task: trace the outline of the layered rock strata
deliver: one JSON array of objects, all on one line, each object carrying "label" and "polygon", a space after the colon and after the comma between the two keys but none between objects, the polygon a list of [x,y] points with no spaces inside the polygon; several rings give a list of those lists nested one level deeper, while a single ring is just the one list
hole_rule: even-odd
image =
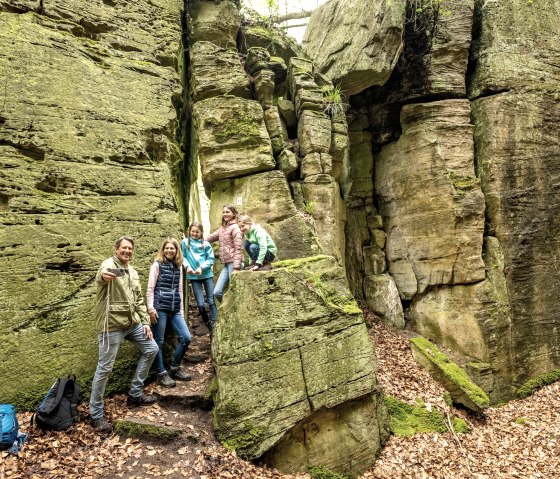
[{"label": "layered rock strata", "polygon": [[[221,440],[245,457],[253,459],[263,456],[268,463],[285,471],[304,471],[308,464],[320,464],[332,470],[351,475],[361,474],[371,463],[386,437],[384,407],[375,380],[376,359],[361,313],[345,284],[343,272],[332,257],[316,257],[279,263],[277,269],[264,274],[240,273],[233,276],[230,290],[225,295],[219,313],[228,320],[218,322],[213,341],[214,357],[218,387],[214,417],[217,433]],[[249,318],[246,313],[248,303],[252,312]]]},{"label": "layered rock strata", "polygon": [[174,183],[181,167],[182,155],[175,137],[177,109],[182,104],[180,79],[182,2],[71,2],[21,2],[0,2],[0,68],[3,90],[0,112],[0,251],[6,272],[0,280],[0,319],[5,328],[6,346],[0,349],[4,380],[0,386],[0,401],[27,407],[37,400],[59,375],[73,373],[86,383],[95,369],[97,348],[94,318],[95,274],[101,261],[112,254],[114,241],[123,234],[136,237],[135,265],[144,281],[149,264],[163,237],[178,232],[179,220]]}]

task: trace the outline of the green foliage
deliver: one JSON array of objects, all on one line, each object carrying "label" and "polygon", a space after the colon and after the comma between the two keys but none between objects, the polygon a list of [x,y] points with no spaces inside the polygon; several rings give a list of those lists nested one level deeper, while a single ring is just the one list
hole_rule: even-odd
[{"label": "green foliage", "polygon": [[392,433],[396,436],[411,436],[420,432],[437,432],[442,433],[447,432],[447,428],[441,415],[436,411],[428,411],[425,407],[415,406],[409,404],[392,397],[385,397],[385,401],[390,417],[390,428]]},{"label": "green foliage", "polygon": [[514,421],[516,424],[523,425],[530,421],[530,419],[526,417],[519,417]]},{"label": "green foliage", "polygon": [[[396,436],[411,436],[417,433],[426,432],[432,432],[443,433],[448,432],[446,421],[442,415],[436,410],[428,410],[422,400],[417,398],[417,406],[412,405],[392,397],[386,396],[385,401],[390,417],[390,428],[392,433]],[[452,421],[453,430],[459,433],[463,433],[469,430],[468,426],[464,420],[454,417]]]},{"label": "green foliage", "polygon": [[482,409],[488,407],[490,401],[485,392],[471,380],[463,369],[456,364],[450,361],[448,357],[439,351],[436,346],[426,339],[422,337],[411,338],[411,342],[433,361],[443,373],[460,387],[476,405]]},{"label": "green foliage", "polygon": [[559,370],[555,370],[534,378],[528,381],[520,387],[517,391],[517,396],[522,399],[531,395],[539,389],[545,386],[553,383],[560,380],[560,368]]},{"label": "green foliage", "polygon": [[313,215],[315,211],[315,206],[313,202],[305,202],[304,205],[304,211],[308,214]]},{"label": "green foliage", "polygon": [[453,401],[449,392],[447,391],[443,394],[443,398],[445,402],[448,406],[452,406],[453,402]]},{"label": "green foliage", "polygon": [[347,479],[347,476],[334,472],[325,467],[321,466],[312,466],[308,466],[308,471],[312,479]]},{"label": "green foliage", "polygon": [[333,116],[339,113],[345,112],[347,108],[347,104],[344,103],[343,98],[341,87],[337,85],[332,87],[330,86],[322,86],[324,111],[332,117]]},{"label": "green foliage", "polygon": [[407,12],[406,22],[414,27],[415,30],[425,29],[432,34],[436,31],[436,24],[441,20],[449,17],[453,14],[450,8],[450,3],[454,0],[410,0]]}]

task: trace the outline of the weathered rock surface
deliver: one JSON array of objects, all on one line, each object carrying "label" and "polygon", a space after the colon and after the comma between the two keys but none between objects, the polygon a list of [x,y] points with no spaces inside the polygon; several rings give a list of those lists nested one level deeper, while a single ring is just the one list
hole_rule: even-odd
[{"label": "weathered rock surface", "polygon": [[221,48],[213,43],[205,41],[198,41],[189,48],[190,63],[189,67],[190,80],[189,84],[193,101],[198,101],[220,95],[231,95],[248,99],[252,99],[248,78],[241,64],[237,50]]},{"label": "weathered rock surface", "polygon": [[531,1],[517,0],[498,0],[490,2],[476,1],[476,28],[474,32],[473,53],[474,68],[469,87],[469,97],[473,98],[516,88],[557,92],[560,84],[560,46],[558,40],[560,33],[560,24],[558,20],[560,13],[560,5],[554,0]]},{"label": "weathered rock surface", "polygon": [[481,411],[489,406],[489,398],[480,388],[469,379],[465,371],[452,361],[445,355],[439,351],[437,347],[422,337],[418,337],[411,340],[411,350],[415,360],[422,366],[427,369],[430,374],[446,388],[454,402],[461,404],[477,413]]},{"label": "weathered rock surface", "polygon": [[473,127],[469,124],[470,106],[468,100],[450,100],[423,104],[408,105],[403,108],[401,118],[403,133],[398,141],[386,146],[375,158],[375,188],[379,198],[379,208],[387,235],[386,253],[390,270],[402,299],[410,299],[432,285],[470,283],[483,280],[485,275],[481,254],[484,219],[484,203],[478,180],[474,175],[472,131]]},{"label": "weathered rock surface", "polygon": [[384,274],[366,276],[364,282],[364,295],[368,306],[372,312],[378,316],[385,322],[397,328],[403,328],[405,324],[402,306],[397,288],[393,279],[390,275]]},{"label": "weathered rock surface", "polygon": [[201,166],[204,182],[208,184],[220,179],[238,177],[253,173],[274,169],[276,165],[272,152],[270,138],[265,125],[262,107],[255,100],[247,100],[231,96],[219,96],[197,102],[193,108],[194,142],[197,156]]},{"label": "weathered rock surface", "polygon": [[465,78],[469,56],[473,18],[474,0],[447,0],[439,4],[440,12],[436,14],[428,8],[423,12],[416,14],[416,21],[410,21],[406,23],[403,52],[390,78],[384,86],[371,88],[364,94],[369,110],[369,119],[374,143],[383,144],[393,141],[400,132],[399,114],[402,105],[414,101],[465,97],[466,91]]},{"label": "weathered rock surface", "polygon": [[[494,237],[486,237],[484,243],[484,261],[487,267],[487,280],[471,285],[440,286],[413,301],[409,314],[417,331],[423,336],[449,349],[464,358],[463,362],[467,364],[469,374],[475,381],[491,398],[493,402],[507,400],[514,395],[516,380],[512,361],[513,353],[511,309],[504,269],[504,256],[498,240]],[[483,379],[479,368],[474,366],[478,364],[487,364]]]},{"label": "weathered rock surface", "polygon": [[556,179],[560,152],[560,106],[555,95],[545,92],[516,92],[512,91],[479,99],[473,102],[474,130],[478,171],[486,201],[487,233],[497,238],[504,254],[504,268],[512,317],[512,335],[516,380],[517,387],[528,379],[558,368],[560,364],[560,342],[555,332],[559,328],[560,307],[556,295],[560,288],[560,277],[557,266],[560,255],[560,244],[558,240],[560,196]]},{"label": "weathered rock surface", "polygon": [[222,205],[231,204],[237,205],[239,211],[250,216],[255,222],[263,225],[276,243],[278,250],[277,256],[279,260],[294,258],[298,258],[315,255],[321,252],[315,232],[308,226],[303,217],[296,208],[290,194],[290,190],[285,175],[277,170],[269,172],[246,176],[242,178],[223,180],[214,183],[211,194],[212,201],[210,213],[210,224],[216,228],[221,224]]},{"label": "weathered rock surface", "polygon": [[303,53],[301,46],[291,37],[280,31],[266,29],[259,26],[245,26],[241,28],[240,37],[240,49],[242,53],[246,53],[252,47],[257,47],[266,49],[272,57],[280,57],[287,66],[291,57],[301,57]]},{"label": "weathered rock surface", "polygon": [[[0,70],[5,91],[0,114],[0,251],[5,273],[0,280],[0,319],[5,329],[5,345],[0,352],[3,369],[0,400],[24,406],[43,396],[55,377],[72,372],[85,382],[90,380],[98,357],[93,313],[95,292],[94,276],[101,261],[112,254],[115,239],[126,233],[137,238],[135,265],[144,281],[149,264],[163,237],[180,227],[172,182],[182,155],[175,141],[176,110],[174,104],[182,94],[177,70],[167,67],[180,50],[181,2],[140,2],[118,11],[100,2],[77,2],[76,11],[62,2],[44,2],[47,12],[66,12],[71,21],[64,22],[32,13],[16,14],[0,11]],[[141,11],[158,18],[157,34],[147,26],[130,26],[130,36],[120,40],[130,46],[140,36],[147,50],[139,52],[114,44],[112,35],[121,35],[127,22]],[[96,17],[108,24],[96,40],[62,31],[74,19]],[[82,28],[94,28],[85,19]]]},{"label": "weathered rock surface", "polygon": [[353,95],[373,85],[383,85],[389,77],[401,53],[405,16],[405,2],[401,0],[394,1],[360,0],[349,1],[332,0],[315,9],[309,21],[303,41],[304,48],[308,56],[313,59],[318,69],[334,83],[339,84],[348,96]]},{"label": "weathered rock surface", "polygon": [[344,267],[345,237],[344,233],[346,220],[346,208],[340,194],[340,189],[338,184],[331,176],[324,174],[308,176],[304,181],[302,187],[303,196],[307,206],[307,210],[314,220],[317,232],[317,236],[324,252],[329,255],[334,256],[342,267]]},{"label": "weathered rock surface", "polygon": [[212,42],[223,48],[235,48],[237,36],[240,26],[241,17],[238,9],[234,2],[226,1],[196,1],[194,2],[189,2],[189,20],[187,24],[190,45],[202,40]]},{"label": "weathered rock surface", "polygon": [[[36,17],[36,22],[47,17],[55,21],[48,24],[50,28],[60,30],[85,39],[90,38],[91,54],[99,56],[98,62],[101,64],[109,49],[111,56],[124,57],[142,62],[146,61],[164,66],[176,67],[179,60],[181,33],[181,23],[177,21],[177,16],[182,14],[183,4],[182,0],[170,0],[129,2],[125,0],[104,1],[100,0],[73,0],[69,2],[65,0],[18,0],[14,2],[10,0],[0,0],[0,11],[30,11],[42,14]],[[103,43],[103,48],[96,52],[95,46]],[[142,68],[141,63],[138,68]]]},{"label": "weathered rock surface", "polygon": [[[375,380],[376,361],[373,349],[360,311],[346,287],[342,271],[332,257],[317,257],[281,263],[276,269],[266,273],[235,273],[221,306],[213,343],[214,357],[218,386],[214,416],[217,433],[223,442],[245,457],[257,458],[270,451],[265,457],[274,465],[291,469],[305,470],[311,459],[319,456],[323,439],[326,444],[320,461],[334,470],[354,475],[361,473],[371,464],[385,437],[384,426],[385,418]],[[295,451],[291,466],[286,463],[285,451]],[[351,434],[348,429],[361,422],[363,426]],[[312,430],[312,437],[304,437],[302,430]],[[251,318],[246,315],[246,304],[251,304]],[[363,428],[364,423],[372,426],[367,435]]]}]

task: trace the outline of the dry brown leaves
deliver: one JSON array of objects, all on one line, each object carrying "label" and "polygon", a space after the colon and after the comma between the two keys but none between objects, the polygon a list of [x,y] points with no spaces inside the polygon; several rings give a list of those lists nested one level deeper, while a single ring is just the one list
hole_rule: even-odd
[{"label": "dry brown leaves", "polygon": [[[41,479],[67,478],[72,479],[114,478],[137,479],[149,477],[207,479],[309,479],[309,474],[288,475],[244,461],[218,444],[213,435],[210,414],[202,411],[183,411],[157,406],[144,409],[138,415],[157,422],[180,427],[185,432],[179,441],[167,444],[152,444],[114,436],[104,437],[96,435],[85,420],[86,406],[80,406],[81,422],[70,430],[59,433],[34,431],[18,459],[3,452],[0,461],[0,477],[8,479],[22,478]],[[472,430],[468,433],[459,435],[460,445],[451,434],[419,434],[410,438],[391,437],[374,467],[361,479],[506,479],[560,478],[560,456],[558,448],[560,433],[560,383],[547,387],[525,400],[512,402],[502,408],[490,408],[484,417],[475,417],[454,409],[453,414],[466,418]],[[375,342],[379,365],[378,378],[386,394],[414,404],[418,397],[442,411],[447,408],[442,398],[444,390],[423,370],[412,359],[406,335],[374,321],[370,332]],[[113,420],[129,415],[122,395],[106,401],[108,416]],[[22,431],[29,432],[30,413],[18,415]],[[206,362],[194,367],[197,373],[209,375],[211,369]]]}]

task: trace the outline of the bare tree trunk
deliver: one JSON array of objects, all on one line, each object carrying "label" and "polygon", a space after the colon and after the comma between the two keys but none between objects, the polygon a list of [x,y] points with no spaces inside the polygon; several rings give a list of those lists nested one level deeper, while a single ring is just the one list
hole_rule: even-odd
[{"label": "bare tree trunk", "polygon": [[311,10],[304,10],[297,12],[291,12],[284,15],[272,16],[271,19],[275,23],[281,23],[290,20],[308,18],[310,17],[313,11]]}]

